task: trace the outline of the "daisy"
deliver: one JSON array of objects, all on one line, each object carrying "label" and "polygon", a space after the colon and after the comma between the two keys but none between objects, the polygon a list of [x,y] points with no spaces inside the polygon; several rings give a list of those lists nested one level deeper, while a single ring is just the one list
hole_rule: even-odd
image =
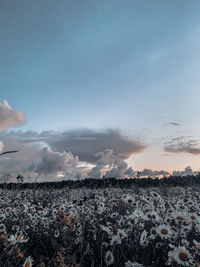
[{"label": "daisy", "polygon": [[166,216],[163,222],[163,223],[170,224],[172,221],[172,217],[170,216]]},{"label": "daisy", "polygon": [[128,204],[133,204],[135,200],[135,198],[134,197],[130,195],[126,195],[125,199],[124,197],[124,202]]},{"label": "daisy", "polygon": [[146,230],[144,230],[141,235],[140,240],[140,245],[144,245],[146,242],[147,238],[147,234]]},{"label": "daisy", "polygon": [[5,214],[0,214],[0,222],[2,222],[5,218],[6,217]]},{"label": "daisy", "polygon": [[29,239],[28,236],[26,239],[25,237],[22,232],[23,231],[18,231],[15,236],[15,237],[17,241],[17,242],[22,243],[27,243]]},{"label": "daisy", "polygon": [[99,208],[103,209],[105,205],[104,202],[99,202],[97,203]]},{"label": "daisy", "polygon": [[160,249],[163,245],[163,243],[159,242],[158,241],[155,245],[156,250],[157,249]]},{"label": "daisy", "polygon": [[182,239],[181,242],[183,246],[188,247],[189,247],[189,241],[186,239]]},{"label": "daisy", "polygon": [[35,206],[31,206],[30,209],[30,211],[34,213],[35,211],[36,213],[36,209]]},{"label": "daisy", "polygon": [[121,243],[121,238],[117,235],[113,235],[109,238],[111,238],[110,244],[111,246],[115,244],[121,244],[122,242]]},{"label": "daisy", "polygon": [[187,203],[188,207],[192,208],[194,206],[195,208],[196,204],[196,201],[191,199],[191,201],[190,199]]},{"label": "daisy", "polygon": [[143,222],[140,222],[138,225],[139,230],[140,230],[144,229],[145,225]]},{"label": "daisy", "polygon": [[107,251],[106,255],[105,256],[105,261],[107,265],[108,266],[112,264],[113,264],[114,260],[114,257],[112,252],[111,251]]},{"label": "daisy", "polygon": [[153,191],[151,192],[150,193],[151,197],[155,200],[160,200],[161,197],[157,192]]},{"label": "daisy", "polygon": [[104,210],[103,208],[99,207],[97,210],[98,215],[99,214],[102,214]]},{"label": "daisy", "polygon": [[56,218],[56,216],[58,212],[56,208],[54,208],[51,210],[52,216]]},{"label": "daisy", "polygon": [[121,239],[123,239],[127,237],[126,233],[122,230],[120,229],[118,229],[117,234],[117,236]]},{"label": "daisy", "polygon": [[57,229],[54,234],[55,237],[58,237],[59,235],[59,231]]},{"label": "daisy", "polygon": [[177,206],[176,204],[177,209],[181,211],[188,211],[188,209],[184,204],[180,203],[179,202]]},{"label": "daisy", "polygon": [[47,209],[42,209],[44,210],[39,211],[40,214],[44,216],[45,215],[48,213]]},{"label": "daisy", "polygon": [[18,231],[20,227],[18,226],[20,225],[14,225],[12,228],[12,230],[17,230]]},{"label": "daisy", "polygon": [[188,214],[191,221],[194,222],[198,221],[199,220],[199,216],[196,215],[198,214],[193,213],[189,213],[191,214]]},{"label": "daisy", "polygon": [[28,217],[30,217],[32,224],[36,224],[38,220],[38,219],[37,215],[31,215]]},{"label": "daisy", "polygon": [[175,220],[176,224],[178,222],[182,222],[187,221],[187,216],[185,214],[181,213],[175,213],[173,216]]},{"label": "daisy", "polygon": [[9,239],[8,237],[8,242],[13,243],[11,244],[16,244],[17,242],[17,240],[14,235],[10,235]]},{"label": "daisy", "polygon": [[198,250],[200,250],[200,242],[199,242],[195,240],[193,240],[193,242]]},{"label": "daisy", "polygon": [[0,224],[0,232],[4,232],[5,230],[5,225],[4,224]]},{"label": "daisy", "polygon": [[100,196],[99,199],[99,201],[104,202],[105,200],[106,199],[102,196]]},{"label": "daisy", "polygon": [[29,207],[25,204],[21,205],[21,211],[23,212],[27,212],[28,208]]},{"label": "daisy", "polygon": [[157,232],[155,227],[152,227],[150,230],[150,239],[155,239],[157,235]]},{"label": "daisy", "polygon": [[77,244],[81,242],[83,240],[79,237],[78,236],[75,240],[75,244]]},{"label": "daisy", "polygon": [[159,225],[156,230],[157,230],[157,234],[163,239],[164,237],[164,239],[168,239],[171,234],[171,230],[169,226],[165,224],[161,224],[163,225]]},{"label": "daisy", "polygon": [[185,266],[189,266],[193,263],[191,254],[189,252],[184,246],[181,246],[174,248],[174,250],[169,252],[168,255],[169,258],[168,263],[169,265],[174,261],[179,264]]},{"label": "daisy", "polygon": [[197,223],[195,226],[196,231],[199,233],[200,233],[200,223]]},{"label": "daisy", "polygon": [[154,211],[150,211],[146,213],[146,215],[148,219],[149,220],[153,220],[158,222],[160,218],[158,214],[156,214],[158,213]]},{"label": "daisy", "polygon": [[136,217],[135,218],[141,219],[145,219],[145,217],[148,221],[147,216],[144,215],[143,211],[139,209],[135,209],[132,215]]},{"label": "daisy", "polygon": [[125,263],[125,267],[142,267],[145,266],[137,262],[131,262],[129,261]]},{"label": "daisy", "polygon": [[38,204],[40,208],[43,208],[43,204],[39,202]]},{"label": "daisy", "polygon": [[5,210],[7,214],[7,215],[11,212],[11,208],[9,207],[8,206]]},{"label": "daisy", "polygon": [[32,267],[33,265],[33,260],[31,256],[30,256],[26,258],[24,263],[23,263],[22,267]]}]

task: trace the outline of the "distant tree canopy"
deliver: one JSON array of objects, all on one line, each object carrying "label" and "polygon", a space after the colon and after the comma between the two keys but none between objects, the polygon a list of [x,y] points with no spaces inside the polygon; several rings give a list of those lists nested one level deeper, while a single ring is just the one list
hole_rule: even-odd
[{"label": "distant tree canopy", "polygon": [[0,184],[0,188],[12,189],[17,188],[25,189],[42,188],[55,188],[55,189],[67,187],[72,188],[79,188],[83,187],[92,188],[98,188],[115,187],[128,188],[132,185],[136,187],[158,187],[163,186],[161,187],[176,186],[184,186],[200,185],[200,174],[193,176],[195,175],[187,176],[173,176],[153,179],[149,177],[150,178],[144,178],[122,179],[117,179],[113,177],[109,178],[99,179],[94,179],[90,178],[79,180],[73,181],[75,180],[67,180],[59,182],[53,182],[31,183],[6,183],[8,184],[2,183]]}]

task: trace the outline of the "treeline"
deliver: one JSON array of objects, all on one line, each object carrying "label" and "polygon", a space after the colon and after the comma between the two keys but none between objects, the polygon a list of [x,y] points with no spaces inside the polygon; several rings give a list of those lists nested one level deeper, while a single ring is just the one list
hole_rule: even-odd
[{"label": "treeline", "polygon": [[65,187],[74,188],[80,188],[84,187],[89,188],[100,188],[113,187],[130,188],[131,186],[140,187],[157,187],[164,186],[162,187],[171,186],[184,186],[182,187],[196,185],[200,184],[200,174],[195,176],[194,175],[182,176],[174,176],[159,178],[143,178],[121,179],[117,179],[113,177],[112,178],[96,179],[89,178],[80,180],[67,180],[59,182],[52,182],[30,183],[1,183],[0,186],[1,189],[18,189],[16,188],[25,189],[46,189],[51,188],[60,189]]}]

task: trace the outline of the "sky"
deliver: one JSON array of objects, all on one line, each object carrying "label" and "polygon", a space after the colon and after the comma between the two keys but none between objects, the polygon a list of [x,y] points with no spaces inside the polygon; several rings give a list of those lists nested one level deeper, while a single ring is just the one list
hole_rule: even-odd
[{"label": "sky", "polygon": [[[8,167],[12,161],[12,173],[30,170],[35,173],[51,174],[60,173],[81,175],[87,173],[97,176],[107,169],[109,175],[116,174],[123,164],[121,175],[131,171],[144,170],[184,171],[185,167],[190,166],[195,171],[200,171],[200,127],[199,120],[200,78],[199,74],[200,60],[200,19],[199,14],[200,2],[196,0],[170,0],[166,1],[154,0],[101,1],[91,0],[80,1],[68,0],[19,1],[1,0],[0,5],[0,139],[0,151],[23,148],[18,154],[1,157],[0,172],[8,172]],[[50,157],[56,166],[53,171],[44,166],[45,156]],[[35,164],[39,152],[41,162]],[[30,162],[22,163],[26,157],[30,157]],[[57,157],[64,161],[56,165]],[[68,161],[72,160],[69,167]]]}]

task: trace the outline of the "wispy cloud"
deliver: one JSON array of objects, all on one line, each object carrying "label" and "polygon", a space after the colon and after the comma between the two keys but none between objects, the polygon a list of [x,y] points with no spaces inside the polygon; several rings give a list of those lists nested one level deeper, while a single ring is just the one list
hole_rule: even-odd
[{"label": "wispy cloud", "polygon": [[178,122],[171,121],[164,123],[160,126],[180,126],[182,125]]},{"label": "wispy cloud", "polygon": [[165,176],[169,175],[169,172],[162,170],[158,170],[160,171],[145,168],[145,169],[142,170],[144,171],[138,172],[137,176],[142,177],[152,177],[152,178],[154,177]]},{"label": "wispy cloud", "polygon": [[200,154],[200,144],[199,140],[190,138],[185,136],[181,136],[181,137],[174,138],[171,140],[167,142],[166,141],[164,145],[164,149],[166,152],[177,153],[188,153],[193,154],[195,155]]}]

